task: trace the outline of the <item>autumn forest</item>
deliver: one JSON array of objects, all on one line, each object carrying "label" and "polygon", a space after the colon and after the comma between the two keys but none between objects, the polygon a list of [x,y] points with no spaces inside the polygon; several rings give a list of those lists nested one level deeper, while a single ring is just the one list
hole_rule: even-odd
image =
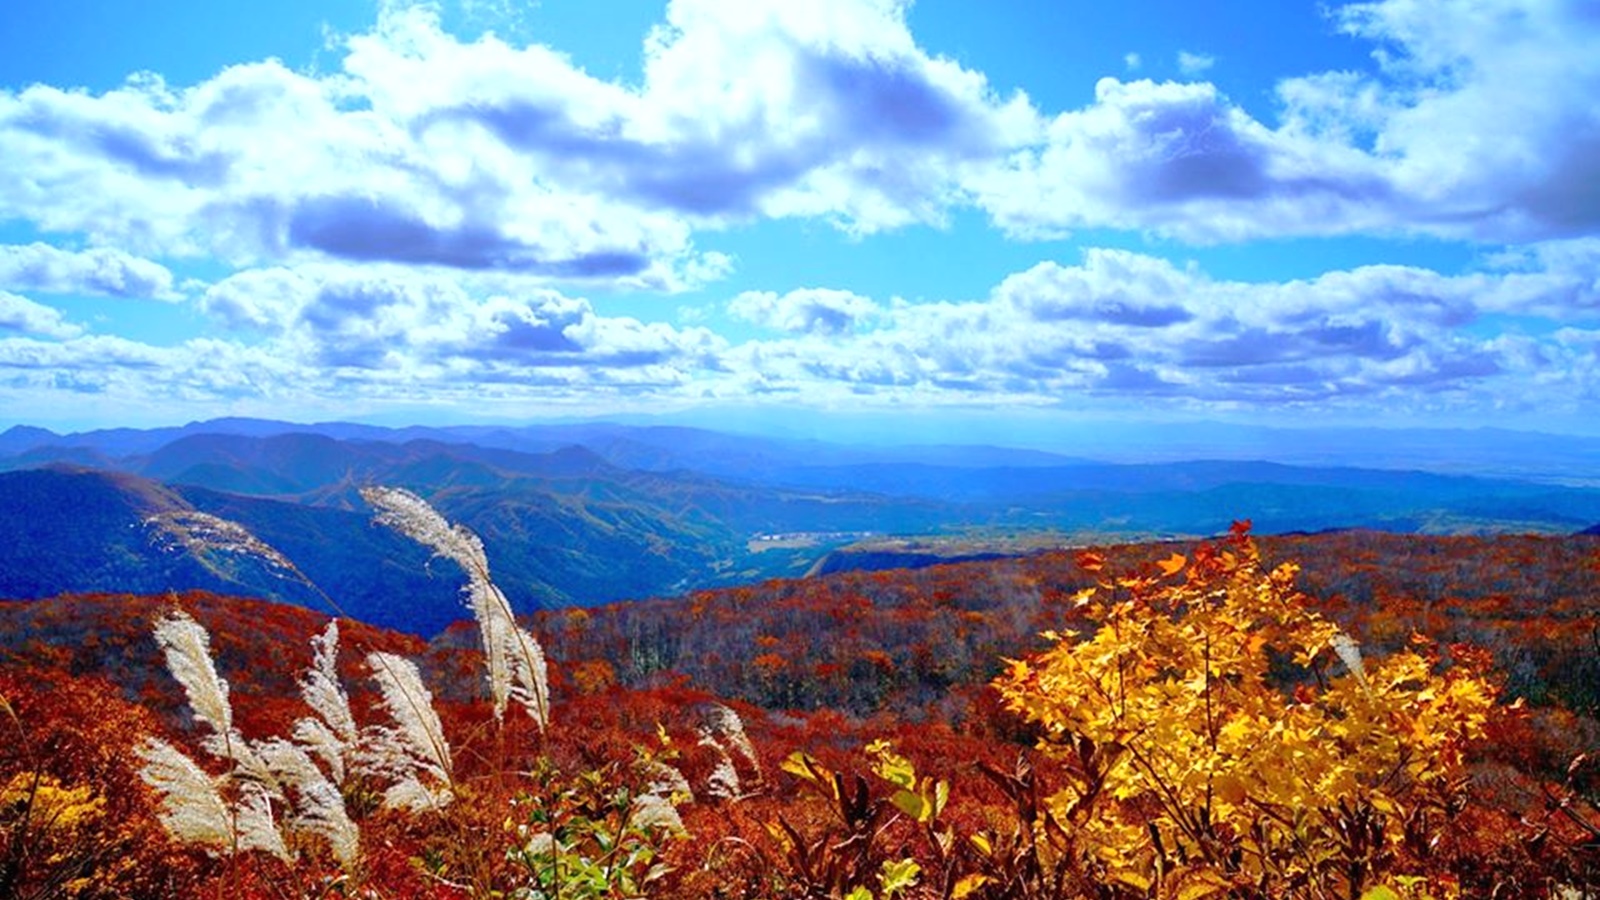
[{"label": "autumn forest", "polygon": [[[427,549],[431,576],[460,585],[461,621],[428,640],[350,620],[328,594],[324,610],[201,592],[73,594],[1,605],[0,895],[22,897],[849,898],[1334,898],[1579,897],[1600,887],[1600,540],[1583,536],[1413,536],[1362,530],[1257,537],[1245,521],[1210,539],[1100,545],[906,569],[859,571],[697,590],[672,598],[515,614],[479,537],[407,490],[368,487],[362,493],[374,525]],[[215,527],[209,540],[318,592],[292,560],[246,532]]]}]

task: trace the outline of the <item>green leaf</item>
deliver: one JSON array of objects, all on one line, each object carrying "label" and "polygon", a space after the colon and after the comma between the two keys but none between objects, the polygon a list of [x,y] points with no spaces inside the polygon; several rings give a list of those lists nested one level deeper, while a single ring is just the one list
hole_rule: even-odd
[{"label": "green leaf", "polygon": [[915,885],[921,866],[912,859],[907,858],[897,862],[885,860],[879,879],[882,884],[885,897],[890,897]]},{"label": "green leaf", "polygon": [[869,745],[867,750],[876,757],[875,771],[881,778],[906,790],[916,790],[917,778],[914,766],[907,758],[893,752],[885,741],[876,741]]},{"label": "green leaf", "polygon": [[927,806],[921,797],[908,791],[902,790],[895,793],[891,799],[895,806],[908,815],[920,822],[925,820],[923,818],[927,811]]}]

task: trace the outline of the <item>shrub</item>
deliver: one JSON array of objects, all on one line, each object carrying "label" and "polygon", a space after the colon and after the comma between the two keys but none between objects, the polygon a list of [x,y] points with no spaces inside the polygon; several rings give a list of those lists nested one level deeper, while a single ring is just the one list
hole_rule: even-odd
[{"label": "shrub", "polygon": [[[1245,526],[1237,526],[1225,546],[1197,549],[1192,559],[1175,554],[1151,572],[1104,580],[1075,599],[1094,625],[1091,633],[1053,635],[1054,646],[1033,658],[1014,661],[997,683],[1007,705],[1041,730],[1041,751],[1064,766],[1068,785],[1044,799],[1033,826],[1049,839],[1050,868],[1069,873],[1078,893],[1103,896],[1354,897],[1420,896],[1425,886],[1442,896],[1456,890],[1451,876],[1433,858],[1446,823],[1466,800],[1465,751],[1483,735],[1497,696],[1482,654],[1460,646],[1443,651],[1422,639],[1382,660],[1363,659],[1353,640],[1306,606],[1290,564],[1266,572]],[[1102,560],[1086,554],[1085,567],[1100,571]]]}]

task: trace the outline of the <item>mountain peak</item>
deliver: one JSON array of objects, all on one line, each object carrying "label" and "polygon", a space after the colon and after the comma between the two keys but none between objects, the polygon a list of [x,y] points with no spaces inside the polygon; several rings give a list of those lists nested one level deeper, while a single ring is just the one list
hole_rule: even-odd
[{"label": "mountain peak", "polygon": [[560,471],[586,471],[611,467],[604,457],[587,447],[581,445],[573,444],[556,449],[547,455]]},{"label": "mountain peak", "polygon": [[22,453],[42,445],[54,442],[60,439],[59,435],[47,429],[19,424],[11,427],[0,433],[0,454],[11,455]]}]

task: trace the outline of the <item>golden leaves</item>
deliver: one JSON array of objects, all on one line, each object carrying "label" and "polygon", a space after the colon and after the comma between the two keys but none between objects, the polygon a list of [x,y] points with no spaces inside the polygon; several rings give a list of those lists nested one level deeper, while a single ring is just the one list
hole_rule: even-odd
[{"label": "golden leaves", "polygon": [[[1008,707],[1044,728],[1043,749],[1072,766],[1091,747],[1104,768],[1075,774],[1076,786],[1051,798],[1050,809],[1083,824],[1074,841],[1107,879],[1152,896],[1195,899],[1226,895],[1240,877],[1256,885],[1317,883],[1344,896],[1372,885],[1341,883],[1354,870],[1376,883],[1392,854],[1349,837],[1354,822],[1373,822],[1379,845],[1400,841],[1408,809],[1458,785],[1464,745],[1482,738],[1497,692],[1481,671],[1482,657],[1461,650],[1453,667],[1437,672],[1439,654],[1407,651],[1368,661],[1359,672],[1336,662],[1335,642],[1352,643],[1335,624],[1313,611],[1295,587],[1292,563],[1265,572],[1244,523],[1237,523],[1224,548],[1199,547],[1189,557],[1175,552],[1155,564],[1161,578],[1103,576],[1097,591],[1083,592],[1078,607],[1097,627],[1083,637],[1053,635],[1056,645],[1028,660],[1012,661],[996,684]],[[1103,557],[1081,554],[1083,568],[1102,573]],[[1299,674],[1282,671],[1285,658],[1300,668]]]}]

